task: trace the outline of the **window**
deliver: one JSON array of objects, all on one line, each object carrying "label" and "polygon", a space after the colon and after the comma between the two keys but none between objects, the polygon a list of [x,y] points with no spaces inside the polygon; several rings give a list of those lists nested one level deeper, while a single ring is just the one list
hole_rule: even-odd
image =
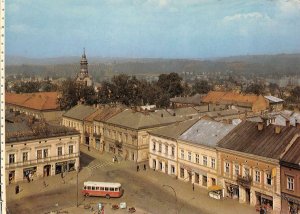
[{"label": "window", "polygon": [[171,148],[171,156],[175,156],[175,147],[173,145]]},{"label": "window", "polygon": [[225,162],[225,173],[229,173],[229,169],[230,165],[228,162]]},{"label": "window", "polygon": [[266,184],[271,185],[272,185],[272,180],[271,173],[270,172],[266,172]]},{"label": "window", "polygon": [[111,186],[110,191],[114,191],[114,187],[113,189]]},{"label": "window", "polygon": [[287,177],[287,189],[290,190],[294,190],[294,178],[292,177]]},{"label": "window", "polygon": [[58,147],[57,150],[57,154],[58,156],[62,156],[62,147]]},{"label": "window", "polygon": [[238,176],[240,173],[240,168],[238,164],[235,164],[235,168],[234,172],[235,174],[233,175]]},{"label": "window", "polygon": [[159,150],[157,151],[161,152],[162,150],[162,145],[163,144],[159,143]]},{"label": "window", "polygon": [[157,143],[153,142],[153,151],[157,150],[156,149],[156,144]]},{"label": "window", "polygon": [[11,164],[15,163],[15,154],[9,154],[9,164]]},{"label": "window", "polygon": [[69,154],[73,154],[73,145],[69,145]]},{"label": "window", "polygon": [[180,177],[183,178],[184,178],[184,168],[180,168]]},{"label": "window", "polygon": [[215,159],[213,157],[211,160],[211,168],[215,169]]},{"label": "window", "polygon": [[256,170],[255,173],[255,181],[259,183],[260,183],[260,171]]},{"label": "window", "polygon": [[207,166],[207,156],[203,156],[203,165],[206,166]]},{"label": "window", "polygon": [[165,145],[165,154],[168,154],[168,145]]},{"label": "window", "polygon": [[37,159],[42,159],[42,150],[37,150]]},{"label": "window", "polygon": [[28,161],[28,152],[23,152],[23,162]]},{"label": "window", "polygon": [[96,190],[99,191],[100,187],[98,186],[97,185]]},{"label": "window", "polygon": [[89,190],[91,190],[91,187],[89,186],[86,188]]},{"label": "window", "polygon": [[118,188],[115,188],[115,191],[119,191]]},{"label": "window", "polygon": [[47,158],[48,156],[48,149],[44,149],[43,151],[44,155],[44,158]]},{"label": "window", "polygon": [[188,160],[191,161],[191,152],[188,152]]},{"label": "window", "polygon": [[199,163],[199,154],[195,154],[195,161],[198,165]]},{"label": "window", "polygon": [[103,191],[104,191],[104,187],[100,187],[100,190]]},{"label": "window", "polygon": [[93,185],[92,190],[95,190],[95,187]]},{"label": "window", "polygon": [[105,191],[108,191],[108,187],[105,187]]},{"label": "window", "polygon": [[249,168],[245,167],[244,170],[244,176],[246,176],[246,177],[250,175],[250,171]]},{"label": "window", "polygon": [[181,159],[184,159],[184,150],[181,149]]}]

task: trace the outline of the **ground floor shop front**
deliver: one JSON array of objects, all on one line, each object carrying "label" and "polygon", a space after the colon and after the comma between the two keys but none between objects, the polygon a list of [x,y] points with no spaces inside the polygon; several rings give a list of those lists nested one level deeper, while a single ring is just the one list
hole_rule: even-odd
[{"label": "ground floor shop front", "polygon": [[24,165],[20,167],[11,167],[5,170],[8,177],[7,182],[5,183],[9,184],[17,182],[26,180],[29,182],[33,180],[34,179],[38,179],[38,178],[50,176],[58,174],[77,170],[79,165],[79,158],[73,158],[75,159],[62,160],[64,161],[47,162],[29,165]]},{"label": "ground floor shop front", "polygon": [[293,196],[286,193],[282,193],[281,195],[282,205],[281,210],[281,214],[300,214],[300,198],[298,197]]},{"label": "ground floor shop front", "polygon": [[170,175],[177,176],[176,162],[173,160],[169,159],[165,157],[161,157],[153,154],[150,154],[149,161],[149,167],[156,170],[164,173]]},{"label": "ground floor shop front", "polygon": [[225,197],[238,200],[241,203],[246,203],[255,207],[258,212],[261,206],[262,207],[271,213],[280,213],[281,207],[280,202],[281,204],[281,201],[280,196],[272,192],[263,190],[259,188],[250,185],[248,186],[239,185],[236,181],[230,180],[226,180],[226,178],[223,182],[224,192],[224,197]]}]

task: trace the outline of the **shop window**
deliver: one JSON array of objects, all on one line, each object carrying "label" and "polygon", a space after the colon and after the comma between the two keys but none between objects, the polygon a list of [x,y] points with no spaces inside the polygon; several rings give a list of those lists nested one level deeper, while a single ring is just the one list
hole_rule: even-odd
[{"label": "shop window", "polygon": [[287,177],[287,189],[290,190],[294,191],[294,178],[292,177]]}]

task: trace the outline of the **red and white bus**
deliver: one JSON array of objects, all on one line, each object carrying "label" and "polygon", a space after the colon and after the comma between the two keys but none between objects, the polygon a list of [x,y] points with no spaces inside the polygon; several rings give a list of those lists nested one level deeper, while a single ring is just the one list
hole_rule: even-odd
[{"label": "red and white bus", "polygon": [[111,197],[121,197],[123,193],[123,190],[120,183],[99,182],[88,181],[86,182],[84,182],[84,188],[83,186],[82,194],[85,196],[100,196],[105,197],[109,199]]}]

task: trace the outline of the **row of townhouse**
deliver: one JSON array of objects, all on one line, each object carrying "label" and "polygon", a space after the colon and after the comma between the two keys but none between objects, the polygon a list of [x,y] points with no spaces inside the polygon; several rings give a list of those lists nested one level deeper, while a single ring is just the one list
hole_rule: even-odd
[{"label": "row of townhouse", "polygon": [[259,122],[244,121],[236,126],[230,125],[208,120],[201,119],[197,121],[190,120],[175,124],[171,126],[150,132],[149,157],[149,163],[150,167],[184,181],[209,190],[218,188],[222,189],[223,197],[227,197],[238,200],[242,203],[247,203],[258,208],[263,206],[275,213],[299,213],[300,209],[300,173],[299,169],[300,157],[300,128],[296,126],[280,126],[272,124],[268,124],[263,121]]},{"label": "row of townhouse", "polygon": [[6,143],[5,146],[6,160],[5,171],[7,179],[6,180],[6,184],[8,184],[24,180],[29,178],[36,178],[49,176],[69,171],[78,170],[79,164],[79,132],[73,129],[57,125],[51,125],[43,121],[37,120],[30,116],[22,114],[15,115],[11,112],[7,112],[5,122],[5,139]]}]

